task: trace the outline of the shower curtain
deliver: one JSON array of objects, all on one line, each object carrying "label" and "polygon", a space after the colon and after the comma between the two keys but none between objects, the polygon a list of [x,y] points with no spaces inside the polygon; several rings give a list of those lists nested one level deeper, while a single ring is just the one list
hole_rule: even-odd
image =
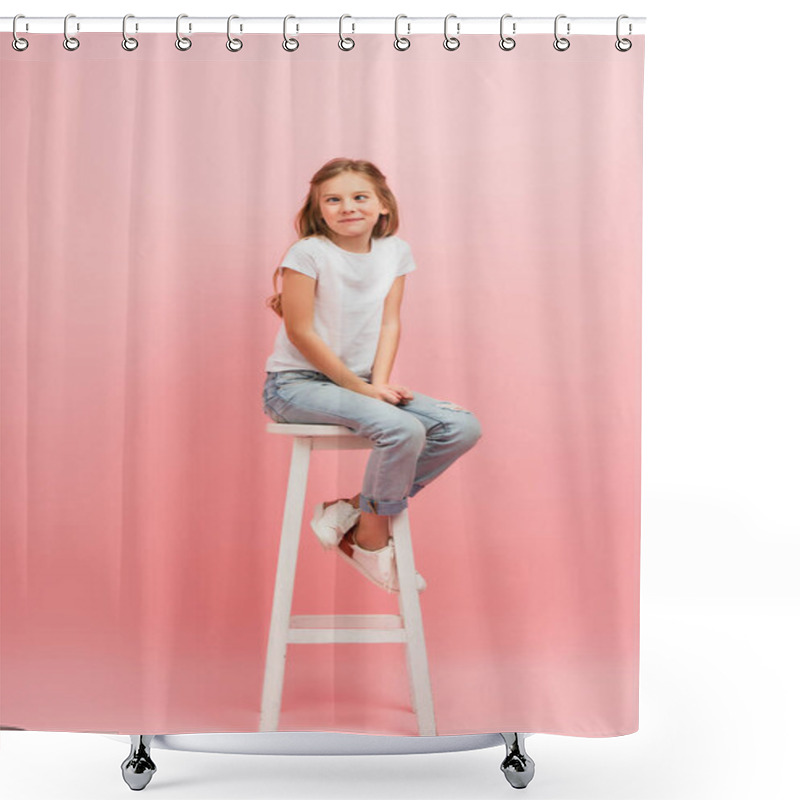
[{"label": "shower curtain", "polygon": [[[274,294],[273,273],[300,237],[294,224],[316,170],[334,158],[363,159],[379,167],[397,202],[397,236],[408,248],[399,340],[389,382],[472,413],[482,428],[478,442],[407,502],[415,567],[428,584],[419,596],[437,735],[517,731],[600,737],[629,734],[638,728],[643,35],[621,52],[612,35],[574,35],[563,52],[546,33],[518,36],[514,49],[502,50],[497,34],[462,35],[458,49],[446,50],[441,34],[412,35],[409,49],[397,50],[390,34],[355,34],[352,50],[340,49],[338,33],[299,36],[299,48],[287,52],[280,34],[241,35],[243,48],[229,51],[225,33],[194,34],[190,49],[178,50],[173,33],[139,34],[139,47],[127,52],[116,33],[86,33],[72,52],[60,34],[36,34],[22,53],[2,33],[2,241],[0,725],[46,731],[137,733],[257,732],[293,437],[268,434],[262,389],[282,319],[264,302]],[[279,730],[418,735],[402,643],[288,644]],[[309,525],[314,504],[359,494],[370,450],[312,453],[292,598],[292,614],[397,614],[398,601],[320,545]]]}]

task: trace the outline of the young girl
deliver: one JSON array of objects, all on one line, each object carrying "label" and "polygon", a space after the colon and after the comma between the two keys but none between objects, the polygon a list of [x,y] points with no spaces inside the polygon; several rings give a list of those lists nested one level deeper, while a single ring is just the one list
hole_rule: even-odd
[{"label": "young girl", "polygon": [[[398,591],[393,539],[389,536],[388,517],[400,513],[415,495],[476,443],[482,430],[474,414],[453,403],[440,401],[389,381],[400,337],[400,309],[406,274],[416,268],[408,243],[394,235],[399,226],[397,203],[380,170],[369,161],[340,158],[329,161],[311,179],[309,192],[294,224],[301,238],[289,248],[272,278],[276,293],[266,303],[283,319],[266,366],[267,375],[263,393],[263,409],[275,422],[343,425],[374,443],[360,492],[351,498],[316,505],[311,525],[321,544],[336,551],[370,580],[390,592]],[[277,294],[277,274],[283,275],[283,294]],[[417,573],[417,590],[425,589],[425,580]]]}]

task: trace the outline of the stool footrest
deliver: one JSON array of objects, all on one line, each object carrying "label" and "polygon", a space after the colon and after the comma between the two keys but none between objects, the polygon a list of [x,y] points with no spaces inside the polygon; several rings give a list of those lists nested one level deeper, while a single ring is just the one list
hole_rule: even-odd
[{"label": "stool footrest", "polygon": [[312,643],[407,642],[408,639],[402,616],[387,614],[359,614],[355,615],[291,615],[287,643]]}]

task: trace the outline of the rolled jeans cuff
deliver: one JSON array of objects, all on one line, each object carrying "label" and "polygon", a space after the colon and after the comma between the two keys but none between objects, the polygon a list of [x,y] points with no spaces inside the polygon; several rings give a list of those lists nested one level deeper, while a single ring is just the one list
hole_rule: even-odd
[{"label": "rolled jeans cuff", "polygon": [[404,510],[408,504],[407,499],[395,501],[376,501],[367,497],[362,493],[359,497],[359,506],[360,510],[379,515],[392,516],[397,514]]}]

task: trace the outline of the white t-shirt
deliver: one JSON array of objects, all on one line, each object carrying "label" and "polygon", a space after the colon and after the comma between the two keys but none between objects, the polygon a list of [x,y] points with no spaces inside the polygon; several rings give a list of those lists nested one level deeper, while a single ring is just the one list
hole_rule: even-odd
[{"label": "white t-shirt", "polygon": [[[281,263],[281,268],[290,268],[316,279],[313,326],[315,331],[351,371],[365,379],[369,377],[377,350],[384,301],[396,278],[416,269],[410,246],[403,240],[395,236],[371,239],[370,253],[354,253],[343,249],[324,236],[311,236],[298,241],[289,248]],[[287,337],[285,324],[282,320],[272,352],[266,363],[266,371],[273,372],[300,369],[319,370],[305,358]]]}]

